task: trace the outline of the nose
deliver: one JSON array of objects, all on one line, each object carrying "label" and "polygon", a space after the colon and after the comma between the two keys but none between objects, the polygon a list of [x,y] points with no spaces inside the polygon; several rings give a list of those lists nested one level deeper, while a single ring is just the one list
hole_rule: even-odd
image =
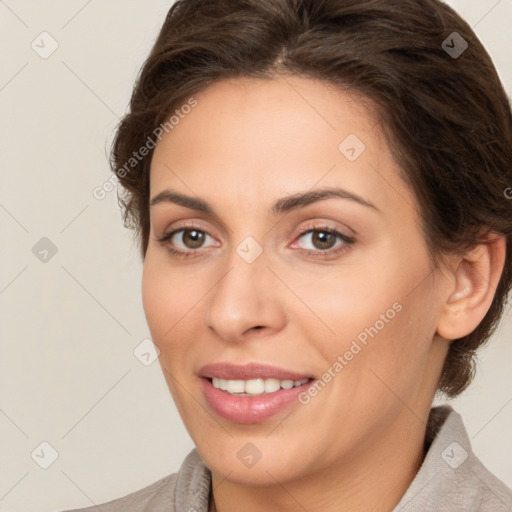
[{"label": "nose", "polygon": [[228,263],[223,269],[221,276],[215,286],[207,296],[204,318],[206,326],[225,342],[238,343],[255,336],[268,336],[282,329],[286,322],[286,317],[284,309],[285,297],[280,297],[283,292],[283,285],[267,267],[267,261],[263,254],[251,263],[247,263],[234,251]]}]

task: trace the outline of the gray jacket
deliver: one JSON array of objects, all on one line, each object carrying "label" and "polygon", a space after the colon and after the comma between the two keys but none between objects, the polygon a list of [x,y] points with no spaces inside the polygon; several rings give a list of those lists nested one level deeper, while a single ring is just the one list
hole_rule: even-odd
[{"label": "gray jacket", "polygon": [[[431,408],[425,441],[428,451],[421,467],[407,490],[393,512],[512,512],[512,490],[489,471],[473,453],[469,438],[460,415],[449,404]],[[100,505],[101,512],[208,512],[209,498],[211,483],[211,473],[194,448],[186,457],[177,473],[166,476],[149,486],[121,498]],[[98,512],[97,505],[82,509],[76,509],[66,512]]]}]

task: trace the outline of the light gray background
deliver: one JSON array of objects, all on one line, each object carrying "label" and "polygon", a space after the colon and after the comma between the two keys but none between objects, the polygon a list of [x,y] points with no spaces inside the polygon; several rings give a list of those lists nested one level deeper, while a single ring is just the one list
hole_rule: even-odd
[{"label": "light gray background", "polygon": [[[170,397],[157,361],[147,368],[132,354],[136,346],[150,335],[143,314],[140,285],[142,265],[130,231],[123,229],[115,191],[98,201],[91,192],[111,177],[106,156],[117,120],[125,113],[134,80],[172,2],[168,1],[75,0],[47,1],[0,0],[0,37],[3,57],[0,72],[0,147],[1,177],[0,200],[1,255],[0,278],[0,512],[52,511],[101,503],[130,493],[176,470],[193,446]],[[492,472],[512,487],[512,382],[510,374],[512,321],[509,313],[492,341],[481,354],[480,374],[468,392],[451,403],[463,416],[476,453]],[[512,90],[512,0],[456,0],[449,2],[470,22],[494,59],[509,95]],[[48,237],[59,251],[45,263],[36,258],[31,249],[42,237]],[[31,455],[42,464],[51,454],[48,448],[37,448],[46,440],[58,453],[58,459],[47,469],[40,468]],[[39,52],[49,51],[51,40],[41,32],[48,31],[60,46],[45,60],[30,46],[34,40]]]}]

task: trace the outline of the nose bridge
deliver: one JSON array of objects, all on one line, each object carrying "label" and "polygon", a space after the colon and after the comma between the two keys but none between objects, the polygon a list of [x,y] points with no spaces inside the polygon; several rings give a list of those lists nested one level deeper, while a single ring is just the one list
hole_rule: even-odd
[{"label": "nose bridge", "polygon": [[205,312],[205,322],[207,326],[215,331],[217,335],[226,340],[233,341],[241,340],[245,332],[254,327],[266,327],[272,330],[278,329],[284,320],[284,316],[277,306],[279,302],[274,295],[278,292],[275,284],[270,282],[274,277],[267,267],[268,261],[260,244],[251,237],[246,237],[239,245],[235,247],[227,260],[225,271],[210,295]]}]

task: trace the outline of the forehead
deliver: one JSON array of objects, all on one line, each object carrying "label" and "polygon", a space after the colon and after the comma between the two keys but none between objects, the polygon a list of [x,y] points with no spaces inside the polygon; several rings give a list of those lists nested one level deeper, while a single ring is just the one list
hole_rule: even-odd
[{"label": "forehead", "polygon": [[211,197],[221,197],[228,193],[236,193],[238,198],[253,202],[271,201],[280,194],[318,187],[343,186],[384,205],[390,194],[406,196],[410,194],[400,178],[376,118],[360,98],[320,81],[294,76],[281,76],[268,80],[245,78],[230,79],[216,82],[195,96],[196,106],[180,116],[180,120],[158,143],[152,159],[150,185],[152,197],[168,186],[188,194],[193,193]]}]

